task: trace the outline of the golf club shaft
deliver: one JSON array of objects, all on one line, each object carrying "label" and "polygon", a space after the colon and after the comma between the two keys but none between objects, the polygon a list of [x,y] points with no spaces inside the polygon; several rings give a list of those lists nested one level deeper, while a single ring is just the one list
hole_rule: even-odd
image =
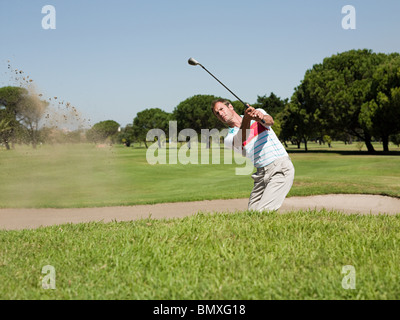
[{"label": "golf club shaft", "polygon": [[246,107],[244,108],[248,108],[248,105],[245,103],[236,95],[227,87],[217,78],[203,66],[204,65],[198,64],[207,72],[215,79],[226,89],[235,97]]},{"label": "golf club shaft", "polygon": [[[245,103],[237,96],[228,88],[217,78],[203,66],[204,65],[199,64],[201,67],[215,79],[225,88],[243,104],[246,110],[248,107],[249,106]],[[266,125],[265,121],[263,120],[260,121],[265,125]]]},{"label": "golf club shaft", "polygon": [[[245,110],[250,106],[245,103],[237,96],[217,78],[210,72],[201,64],[196,60],[194,58],[190,58],[188,61],[189,64],[195,66],[199,65],[209,74],[216,80],[226,89],[239,101],[244,105],[245,109]],[[266,123],[264,119],[262,119],[261,121],[266,127]]]}]

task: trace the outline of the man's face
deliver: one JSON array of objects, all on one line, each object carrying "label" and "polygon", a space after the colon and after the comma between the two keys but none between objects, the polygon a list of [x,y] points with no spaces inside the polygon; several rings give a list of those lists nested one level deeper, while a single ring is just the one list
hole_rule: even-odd
[{"label": "man's face", "polygon": [[230,103],[226,102],[228,103],[217,102],[214,107],[213,112],[214,110],[214,113],[219,120],[224,123],[229,123],[234,117],[234,110],[233,106]]}]

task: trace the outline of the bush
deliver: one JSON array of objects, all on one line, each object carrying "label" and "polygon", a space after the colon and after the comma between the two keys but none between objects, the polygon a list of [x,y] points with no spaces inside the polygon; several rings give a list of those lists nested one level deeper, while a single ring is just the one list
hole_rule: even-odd
[{"label": "bush", "polygon": [[395,145],[399,147],[400,145],[400,134],[396,134],[398,135],[394,135],[390,136],[390,141],[395,144]]}]

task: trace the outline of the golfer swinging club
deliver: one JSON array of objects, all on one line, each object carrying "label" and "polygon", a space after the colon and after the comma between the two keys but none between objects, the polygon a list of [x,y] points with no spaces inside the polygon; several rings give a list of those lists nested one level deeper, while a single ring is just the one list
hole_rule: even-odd
[{"label": "golfer swinging club", "polygon": [[293,164],[284,147],[279,140],[271,127],[274,123],[274,119],[262,109],[256,109],[250,106],[245,111],[243,116],[238,115],[229,101],[224,99],[219,99],[212,102],[212,110],[215,116],[223,123],[229,126],[229,131],[224,140],[225,146],[234,150],[251,159],[257,170],[252,176],[254,182],[254,186],[249,199],[248,210],[265,211],[271,211],[278,210],[282,205],[286,196],[292,187],[295,172]]}]

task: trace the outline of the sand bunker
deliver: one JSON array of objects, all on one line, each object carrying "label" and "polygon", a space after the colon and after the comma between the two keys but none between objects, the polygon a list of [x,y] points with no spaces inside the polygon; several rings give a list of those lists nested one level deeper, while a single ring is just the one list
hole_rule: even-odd
[{"label": "sand bunker", "polygon": [[[91,208],[53,209],[49,208],[43,209],[0,209],[0,229],[7,230],[34,229],[43,226],[48,226],[69,223],[79,223],[95,221],[111,222],[112,221],[128,221],[151,217],[152,219],[173,218],[180,218],[196,214],[198,212],[227,212],[242,211],[247,209],[247,203],[248,199],[232,199],[230,200],[215,200],[147,205],[113,207]],[[279,212],[284,213],[292,210],[311,209],[321,209],[336,210],[344,213],[375,214],[389,214],[391,215],[400,213],[400,199],[383,196],[373,195],[351,195],[338,194],[334,195],[323,195],[303,197],[293,197],[287,198]]]}]

